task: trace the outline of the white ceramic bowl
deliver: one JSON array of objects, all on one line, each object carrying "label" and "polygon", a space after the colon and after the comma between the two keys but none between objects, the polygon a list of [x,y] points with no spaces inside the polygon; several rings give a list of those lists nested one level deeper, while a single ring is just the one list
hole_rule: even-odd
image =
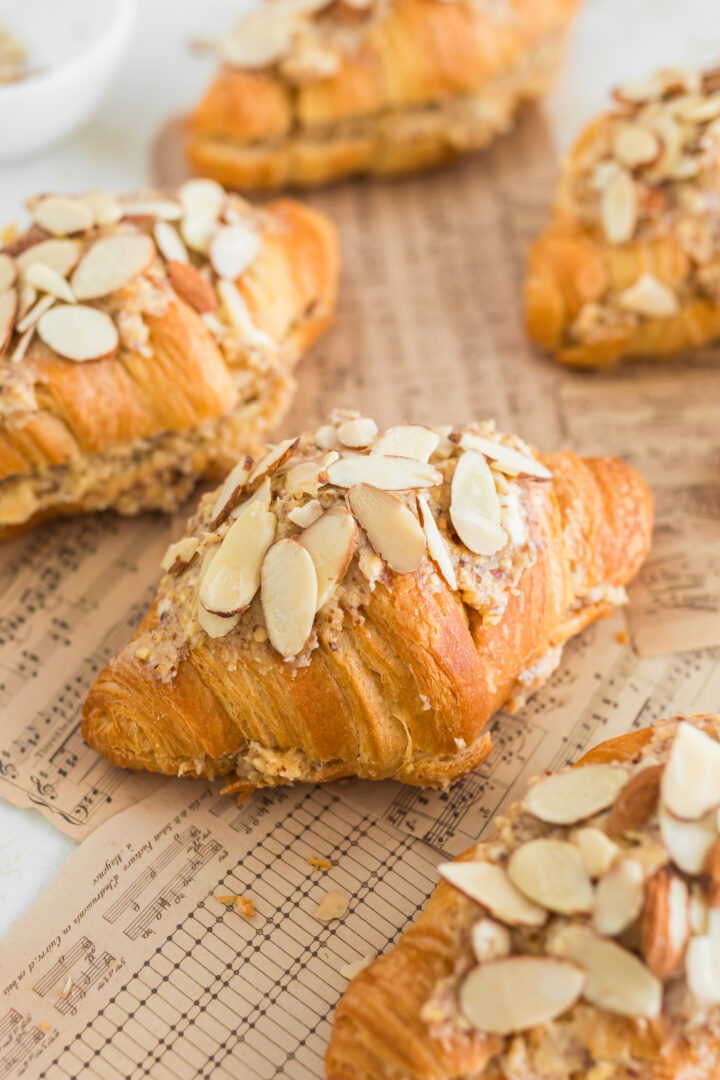
[{"label": "white ceramic bowl", "polygon": [[128,45],[136,10],[136,0],[0,0],[0,25],[22,40],[28,52],[28,67],[39,72],[15,83],[0,86],[0,160],[8,161],[36,153],[65,138],[85,121],[98,108],[116,73]]}]

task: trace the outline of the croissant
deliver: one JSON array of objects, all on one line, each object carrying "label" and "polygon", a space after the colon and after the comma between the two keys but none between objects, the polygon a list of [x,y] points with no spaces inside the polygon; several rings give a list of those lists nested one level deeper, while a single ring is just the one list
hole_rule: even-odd
[{"label": "croissant", "polygon": [[83,196],[46,196],[28,201],[34,224],[22,235],[6,229],[0,254],[0,538],[22,530],[46,518],[111,507],[127,515],[151,508],[174,510],[201,475],[222,476],[245,448],[262,446],[263,436],[286,410],[294,389],[292,370],[300,354],[329,322],[334,308],[337,273],[336,237],[326,217],[289,199],[256,209],[210,180],[194,180],[171,195],[149,194],[119,199],[101,192]]},{"label": "croissant", "polygon": [[444,786],[476,767],[492,749],[484,723],[498,707],[515,708],[556,668],[564,641],[624,600],[624,587],[649,550],[652,500],[642,478],[624,462],[613,458],[581,459],[567,451],[538,458],[517,437],[500,435],[491,423],[458,429],[399,424],[380,435],[373,419],[340,411],[318,431],[279,444],[258,461],[241,460],[218,491],[203,498],[185,536],[170,547],[156,603],[135,637],[103,670],[83,706],[84,739],[115,764],[171,774],[233,777],[231,789],[241,791],[299,781],[327,781],[354,774],[371,778],[394,777],[412,784]]},{"label": "croissant", "polygon": [[529,337],[565,364],[588,367],[609,366],[623,357],[662,357],[720,338],[720,235],[718,207],[720,176],[720,73],[719,69],[702,74],[673,70],[661,72],[644,82],[616,89],[610,111],[593,122],[580,136],[564,168],[551,223],[530,248],[526,289],[526,321]]},{"label": "croissant", "polygon": [[337,1007],[326,1060],[327,1080],[504,1080],[669,1080],[682,1077],[716,1080],[720,1027],[720,840],[716,813],[720,799],[720,716],[671,719],[599,745],[574,768],[540,778],[498,824],[498,834],[440,868],[441,881],[420,917],[392,949],[354,977]]},{"label": "croissant", "polygon": [[206,94],[188,118],[187,155],[195,170],[240,189],[320,184],[353,174],[393,175],[424,169],[483,146],[510,127],[518,106],[547,92],[553,81],[577,0],[509,0],[500,4],[479,0],[313,0],[267,0],[261,10],[245,17],[221,45],[222,66]]}]

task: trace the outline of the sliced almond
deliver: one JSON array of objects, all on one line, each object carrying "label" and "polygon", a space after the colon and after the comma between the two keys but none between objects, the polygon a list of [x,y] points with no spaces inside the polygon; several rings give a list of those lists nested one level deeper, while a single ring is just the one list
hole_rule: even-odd
[{"label": "sliced almond", "polygon": [[466,450],[459,459],[452,478],[451,492],[450,519],[462,542],[474,553],[482,555],[492,555],[507,543],[507,535],[500,524],[501,508],[491,471],[483,454],[473,450]]},{"label": "sliced almond", "polygon": [[574,829],[570,836],[570,841],[577,847],[587,874],[592,878],[599,878],[609,870],[620,850],[601,828],[589,826]]},{"label": "sliced almond", "polygon": [[218,298],[211,284],[200,273],[195,267],[188,262],[169,262],[167,266],[171,284],[178,295],[197,311],[201,313],[208,313],[216,311],[219,305]]},{"label": "sliced almond", "polygon": [[648,883],[641,931],[641,952],[649,969],[658,978],[664,980],[670,977],[677,967],[684,951],[689,932],[689,896],[687,887],[681,878],[664,869],[657,872]]},{"label": "sliced almond", "polygon": [[720,806],[720,744],[692,723],[684,722],[679,725],[662,779],[661,796],[664,807],[677,818],[695,821]]},{"label": "sliced almond", "polygon": [[583,767],[568,770],[544,777],[531,787],[524,801],[525,808],[538,819],[549,824],[571,825],[595,815],[611,806],[627,779],[627,771],[621,767],[609,764],[591,764]]},{"label": "sliced almond", "polygon": [[293,466],[286,471],[284,478],[284,491],[291,495],[307,494],[315,496],[324,480],[323,470],[319,463],[306,461]]},{"label": "sliced almond", "polygon": [[18,300],[17,293],[15,289],[9,289],[0,296],[0,354],[6,350],[12,336]]},{"label": "sliced almond", "polygon": [[708,936],[691,937],[686,954],[686,975],[688,986],[693,995],[704,1003],[714,1005],[720,1004],[720,946]]},{"label": "sliced almond", "polygon": [[516,450],[501,443],[470,432],[464,432],[460,434],[459,444],[463,449],[476,451],[489,460],[493,468],[508,475],[515,476],[527,476],[539,479],[548,480],[552,478],[552,473],[540,462]]},{"label": "sliced almond", "polygon": [[476,861],[442,863],[438,868],[439,874],[451,885],[470,899],[486,909],[496,918],[507,925],[539,928],[547,922],[548,913],[544,908],[530,901],[514,886],[503,867],[489,862]]},{"label": "sliced almond", "polygon": [[661,806],[659,812],[659,821],[663,842],[671,858],[677,867],[689,874],[700,874],[706,858],[718,836],[716,814],[712,812],[699,820],[690,822],[680,820]]},{"label": "sliced almond", "polygon": [[35,289],[23,280],[19,291],[16,318],[18,320],[22,319],[30,310],[37,300],[37,293]]},{"label": "sliced almond", "polygon": [[369,447],[373,442],[378,432],[377,424],[370,418],[360,417],[346,421],[337,428],[337,438],[342,445],[352,449],[359,449]]},{"label": "sliced almond", "polygon": [[614,91],[614,96],[623,103],[640,104],[657,101],[669,94],[693,90],[700,85],[696,73],[677,68],[669,68],[658,72],[641,81],[625,84]]},{"label": "sliced almond", "polygon": [[613,803],[608,822],[608,832],[612,835],[642,829],[657,810],[663,766],[653,765],[636,772],[621,789]]},{"label": "sliced almond", "polygon": [[208,528],[213,531],[225,520],[238,503],[247,482],[252,466],[252,459],[247,455],[237,463],[225,479],[219,490],[212,508]]},{"label": "sliced almond", "polygon": [[637,189],[632,177],[626,170],[620,170],[607,185],[601,196],[601,221],[605,235],[609,243],[617,245],[627,243],[632,237],[635,231],[638,213],[638,204]]},{"label": "sliced almond", "polygon": [[182,184],[177,193],[185,214],[191,217],[211,221],[216,221],[220,218],[226,199],[226,194],[221,184],[209,179],[191,179]]},{"label": "sliced almond", "polygon": [[690,900],[688,910],[688,916],[690,929],[693,934],[700,935],[707,934],[709,927],[709,919],[710,909],[706,898],[697,883],[693,883],[690,893]]},{"label": "sliced almond", "polygon": [[361,456],[345,456],[332,463],[327,470],[330,484],[343,488],[348,488],[365,483],[386,491],[410,490],[435,486],[442,482],[442,474],[429,465],[410,459],[377,455]]},{"label": "sliced almond", "polygon": [[43,263],[38,262],[29,266],[25,273],[25,281],[30,285],[40,291],[70,303],[75,303],[75,296],[66,279],[59,274],[55,270]]},{"label": "sliced almond", "polygon": [[302,506],[294,507],[288,514],[288,519],[302,528],[307,528],[320,518],[324,512],[321,504],[317,499],[313,499]]},{"label": "sliced almond", "polygon": [[134,198],[123,201],[122,208],[124,217],[146,217],[166,221],[172,221],[179,220],[182,216],[182,208],[178,202],[172,199],[154,198]]},{"label": "sliced almond", "polygon": [[618,936],[637,919],[643,906],[644,894],[644,870],[639,862],[631,858],[624,858],[615,864],[598,882],[595,891],[593,915],[593,924],[598,933],[609,936]]},{"label": "sliced almond", "polygon": [[419,496],[417,502],[421,522],[424,530],[428,553],[430,557],[437,566],[449,587],[453,590],[457,589],[457,580],[447,545],[440,532],[431,509],[424,497]]},{"label": "sliced almond", "polygon": [[356,518],[365,531],[371,544],[377,553],[395,572],[403,574],[414,572],[423,562],[426,552],[425,534],[415,515],[395,496],[369,484],[360,484],[351,488],[348,493],[348,501]]},{"label": "sliced almond", "polygon": [[248,268],[256,258],[262,245],[262,241],[256,230],[247,224],[225,225],[218,229],[212,238],[209,248],[209,256],[212,267],[220,277],[233,281],[240,277]]},{"label": "sliced almond", "polygon": [[511,938],[507,927],[489,918],[482,918],[472,925],[471,938],[474,953],[479,963],[484,963],[510,955],[511,949]]},{"label": "sliced almond", "polygon": [[209,637],[214,639],[223,637],[230,633],[239,623],[241,616],[240,614],[226,617],[220,616],[207,611],[200,603],[197,610],[197,618],[200,625]]},{"label": "sliced almond", "polygon": [[178,573],[190,563],[200,543],[199,538],[192,536],[182,538],[169,546],[163,558],[161,565],[164,570],[172,574]]},{"label": "sliced almond", "polygon": [[97,299],[108,295],[124,287],[149,267],[157,253],[152,238],[144,234],[106,236],[95,242],[80,261],[72,276],[71,283],[76,296],[80,300]]},{"label": "sliced almond", "polygon": [[109,226],[118,222],[123,217],[123,207],[119,200],[113,196],[104,192],[91,192],[78,196],[79,200],[88,207],[93,216],[94,224],[100,226]]},{"label": "sliced almond", "polygon": [[241,343],[271,350],[275,348],[275,343],[269,335],[254,324],[247,303],[235,284],[224,279],[220,279],[217,283],[217,291],[223,306],[224,312]]},{"label": "sliced almond", "polygon": [[613,152],[615,157],[620,164],[632,170],[652,164],[657,161],[662,151],[662,143],[658,134],[650,128],[640,124],[628,123],[618,123],[613,134]]},{"label": "sliced almond", "polygon": [[697,99],[695,103],[683,111],[683,119],[694,124],[705,124],[720,117],[720,94],[716,93],[703,99]]},{"label": "sliced almond", "polygon": [[508,862],[507,870],[512,883],[527,897],[535,903],[552,911],[562,914],[589,913],[593,905],[593,888],[577,848],[569,842],[551,838],[541,838],[527,842],[513,851]]},{"label": "sliced almond", "polygon": [[187,250],[176,228],[171,224],[165,221],[157,221],[154,227],[153,233],[157,247],[164,259],[169,263],[188,263],[189,259]]},{"label": "sliced almond", "polygon": [[85,203],[73,197],[60,195],[52,195],[39,200],[32,208],[32,215],[35,222],[52,235],[60,237],[84,231],[92,227],[94,223],[93,213]]},{"label": "sliced almond", "polygon": [[182,220],[180,228],[182,239],[191,250],[203,255],[207,255],[209,250],[212,239],[218,229],[218,225],[216,221],[209,219],[187,215]]},{"label": "sliced almond", "polygon": [[631,311],[652,318],[669,318],[677,314],[680,306],[676,294],[666,285],[659,281],[651,273],[644,273],[629,287],[619,294],[618,300],[619,306],[625,310]]},{"label": "sliced almond", "polygon": [[357,527],[352,514],[344,507],[338,505],[333,507],[300,535],[298,540],[308,551],[314,563],[317,579],[317,604],[318,610],[329,600],[336,585],[342,581],[352,559],[357,535]]},{"label": "sliced almond", "polygon": [[207,611],[220,616],[240,613],[248,607],[259,587],[261,567],[266,553],[274,539],[277,521],[276,515],[259,502],[250,500],[230,527],[203,578],[199,593],[200,602]]},{"label": "sliced almond", "polygon": [[389,456],[396,456],[410,458],[427,463],[437,447],[440,440],[439,435],[430,428],[420,425],[403,424],[388,428],[377,440],[372,447],[371,453]]},{"label": "sliced almond", "polygon": [[232,66],[244,69],[257,69],[264,68],[284,58],[290,52],[297,27],[296,21],[285,14],[279,14],[269,9],[263,9],[246,14],[221,44],[221,54],[224,61]]},{"label": "sliced almond", "polygon": [[684,128],[668,114],[663,114],[652,116],[651,125],[657,132],[662,142],[663,149],[658,161],[645,171],[645,177],[653,183],[661,182],[671,176],[677,168],[683,154],[684,136]]},{"label": "sliced almond", "polygon": [[712,908],[720,908],[720,837],[714,843],[706,855],[702,869],[702,881],[704,894]]},{"label": "sliced almond", "polygon": [[49,267],[64,277],[73,269],[79,259],[81,250],[79,244],[75,241],[67,239],[53,239],[39,242],[27,249],[18,256],[16,262],[21,273],[25,274],[30,266],[36,263],[41,263]]},{"label": "sliced almond", "polygon": [[5,293],[15,282],[17,274],[17,270],[15,260],[8,254],[0,252],[0,294]]},{"label": "sliced almond", "polygon": [[44,313],[38,321],[37,332],[42,341],[59,355],[72,361],[79,362],[102,359],[112,355],[119,346],[119,335],[111,318],[103,312],[87,306],[61,304]]},{"label": "sliced almond", "polygon": [[614,942],[600,936],[588,927],[581,925],[567,925],[549,940],[548,949],[554,955],[569,959],[582,966],[587,974],[582,996],[593,1005],[620,1015],[654,1020],[660,1013],[662,1000],[662,984],[636,956]]},{"label": "sliced almond", "polygon": [[16,330],[20,333],[24,333],[35,326],[39,320],[55,303],[55,297],[50,295],[45,295],[39,298],[28,311],[16,323]]},{"label": "sliced almond", "polygon": [[299,438],[284,440],[274,447],[255,464],[250,473],[247,483],[249,487],[260,483],[267,477],[271,477],[294,456],[299,446]]},{"label": "sliced almond", "polygon": [[473,969],[461,984],[459,995],[460,1008],[465,1018],[476,1028],[489,1034],[507,1035],[548,1023],[568,1010],[580,997],[585,979],[582,969],[574,963],[544,956],[513,956],[481,965]]},{"label": "sliced almond", "polygon": [[311,632],[317,605],[317,579],[313,561],[308,551],[294,539],[283,539],[272,545],[267,552],[261,568],[261,603],[270,644],[286,659],[297,656],[302,650]]}]

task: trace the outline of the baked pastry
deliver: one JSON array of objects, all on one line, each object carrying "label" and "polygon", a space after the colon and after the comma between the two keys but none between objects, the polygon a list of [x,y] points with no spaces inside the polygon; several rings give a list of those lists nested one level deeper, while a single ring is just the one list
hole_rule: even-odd
[{"label": "baked pastry", "polygon": [[498,824],[497,834],[439,869],[442,880],[419,918],[396,946],[353,979],[337,1007],[326,1062],[327,1080],[531,1080],[680,1080],[717,1080],[720,1021],[720,841],[717,818],[720,790],[720,716],[672,719],[597,746],[577,767],[542,777]]},{"label": "baked pastry", "polygon": [[120,199],[99,192],[84,196],[45,196],[28,201],[34,224],[23,235],[6,228],[0,253],[0,538],[47,518],[110,507],[127,515],[151,508],[174,510],[201,475],[223,476],[242,451],[262,445],[264,434],[282,417],[294,390],[292,370],[300,354],[328,323],[333,313],[337,273],[336,238],[330,222],[320,213],[287,199],[258,210],[210,180],[188,181],[173,195],[152,193]]},{"label": "baked pastry", "polygon": [[527,329],[531,338],[566,364],[595,367],[612,364],[622,357],[659,357],[704,344],[720,336],[720,69],[702,74],[674,70],[664,71],[644,82],[616,89],[610,111],[597,119],[580,136],[565,165],[551,223],[530,249],[526,290]]},{"label": "baked pastry", "polygon": [[236,790],[357,775],[376,779],[390,776],[417,785],[443,786],[476,767],[492,749],[483,725],[497,708],[515,708],[556,668],[565,640],[624,601],[624,588],[649,550],[652,500],[639,474],[617,458],[581,459],[569,452],[537,457],[516,437],[497,434],[492,424],[437,429],[401,424],[380,435],[372,419],[340,411],[320,430],[280,444],[256,463],[241,461],[217,492],[205,496],[183,539],[170,547],[156,603],[134,639],[101,673],[83,708],[85,740],[116,764],[177,775],[231,776]]},{"label": "baked pastry", "polygon": [[246,16],[220,47],[222,65],[207,93],[188,118],[187,156],[196,171],[239,189],[319,184],[356,174],[389,175],[407,173],[445,162],[462,152],[483,147],[498,134],[508,130],[521,103],[546,93],[553,82],[577,0],[266,0],[260,11]]}]

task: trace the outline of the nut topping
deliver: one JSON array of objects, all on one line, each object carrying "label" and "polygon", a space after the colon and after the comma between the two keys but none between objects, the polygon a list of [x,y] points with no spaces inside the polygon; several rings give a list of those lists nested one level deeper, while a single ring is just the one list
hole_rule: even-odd
[{"label": "nut topping", "polygon": [[77,362],[96,360],[111,356],[117,349],[119,342],[118,332],[111,318],[103,312],[87,306],[62,304],[56,306],[42,315],[37,324],[37,332],[42,341],[62,357]]},{"label": "nut topping", "polygon": [[378,433],[378,429],[374,419],[361,417],[356,419],[348,420],[341,424],[337,430],[338,441],[344,446],[353,449],[361,449],[370,446]]},{"label": "nut topping", "polygon": [[24,276],[27,284],[40,291],[70,303],[75,303],[75,294],[63,276],[45,264],[38,262],[30,265],[27,269]]},{"label": "nut topping", "polygon": [[582,993],[585,1000],[598,1007],[624,1016],[653,1019],[659,1015],[662,1001],[662,984],[635,955],[612,941],[598,935],[588,927],[579,925],[566,925],[550,939],[549,948],[552,954],[575,962],[585,970],[586,978]]},{"label": "nut topping", "polygon": [[433,487],[442,481],[442,475],[433,467],[415,460],[398,457],[387,457],[379,455],[343,457],[333,463],[327,471],[330,484],[343,488],[349,488],[362,483],[368,484],[386,491],[397,491]]},{"label": "nut topping", "polygon": [[661,806],[658,814],[663,843],[677,867],[689,874],[699,874],[709,853],[718,835],[716,815],[713,811],[698,821],[688,822],[677,819]]},{"label": "nut topping", "polygon": [[507,534],[500,524],[501,511],[500,504],[492,474],[484,456],[475,450],[467,450],[459,459],[452,479],[450,516],[454,527],[463,543],[472,551],[481,555],[492,555],[507,543]]},{"label": "nut topping", "polygon": [[425,534],[415,515],[396,497],[369,484],[362,483],[349,489],[348,500],[353,514],[364,529],[373,548],[394,571],[403,574],[414,572],[424,560],[426,552]]},{"label": "nut topping", "polygon": [[661,797],[664,808],[677,818],[689,821],[696,821],[720,805],[720,745],[696,726],[684,722],[679,727],[661,783]]},{"label": "nut topping", "polygon": [[15,282],[17,273],[15,260],[10,256],[4,253],[0,252],[0,294],[5,293]]},{"label": "nut topping", "polygon": [[432,512],[424,496],[419,495],[417,501],[420,519],[424,530],[428,553],[430,557],[438,568],[449,587],[453,590],[457,589],[457,580],[453,566],[446,543],[439,530]]},{"label": "nut topping", "polygon": [[78,300],[98,299],[122,288],[147,269],[155,256],[156,250],[152,238],[143,234],[110,236],[96,241],[80,261],[72,276],[71,285]]},{"label": "nut topping", "polygon": [[627,779],[627,771],[621,767],[609,764],[590,764],[582,768],[557,773],[544,777],[531,787],[525,799],[525,808],[540,820],[550,824],[571,825],[586,819],[608,808],[613,802]]},{"label": "nut topping", "polygon": [[615,865],[601,878],[596,887],[593,915],[593,924],[598,933],[609,936],[619,936],[638,916],[642,908],[644,897],[644,871],[642,865],[633,858],[629,857],[621,860]]},{"label": "nut topping", "polygon": [[308,551],[315,567],[317,578],[317,605],[318,611],[327,602],[337,584],[342,581],[351,561],[356,541],[357,529],[353,516],[344,506],[336,505],[325,513],[301,534],[299,541]]},{"label": "nut topping", "polygon": [[524,895],[537,904],[559,914],[590,913],[593,905],[593,888],[577,848],[567,841],[549,838],[539,838],[522,845],[513,851],[508,862],[507,870],[511,881]]},{"label": "nut topping", "polygon": [[647,317],[664,318],[669,318],[677,314],[679,307],[678,299],[673,291],[666,285],[659,281],[651,274],[645,273],[631,286],[620,293],[618,300],[619,306],[625,310],[632,311]]},{"label": "nut topping", "polygon": [[620,245],[628,242],[634,234],[637,220],[638,210],[637,191],[632,177],[627,171],[619,170],[602,193],[601,208],[601,221],[608,243]]},{"label": "nut topping", "polygon": [[217,296],[211,284],[201,275],[197,269],[188,262],[171,261],[167,265],[170,281],[177,294],[198,312],[203,313],[215,312],[219,306]]},{"label": "nut topping", "polygon": [[260,571],[266,553],[275,536],[277,518],[260,499],[252,499],[247,502],[230,528],[205,573],[199,592],[200,603],[210,613],[222,616],[233,615],[242,611],[250,604],[260,584]]},{"label": "nut topping", "polygon": [[85,203],[75,198],[61,195],[52,195],[39,200],[32,208],[32,215],[35,222],[54,236],[61,237],[84,231],[92,227],[94,223],[93,213]]},{"label": "nut topping", "polygon": [[668,979],[679,965],[689,935],[689,923],[688,912],[689,896],[687,887],[682,879],[674,874],[662,869],[655,874],[648,883],[642,925],[641,950],[649,969],[659,979]]},{"label": "nut topping", "polygon": [[170,545],[166,552],[161,564],[162,568],[169,573],[177,573],[189,564],[198,548],[200,542],[198,538],[193,536],[188,536]]},{"label": "nut topping", "polygon": [[585,979],[582,969],[574,963],[549,957],[531,956],[513,956],[481,965],[473,969],[463,982],[460,989],[460,1007],[464,1016],[475,1027],[490,1034],[505,1035],[535,1027],[549,1022],[570,1008],[580,996]]},{"label": "nut topping", "polygon": [[530,901],[514,885],[503,868],[493,863],[480,861],[442,863],[438,868],[439,874],[455,888],[470,899],[487,909],[493,916],[510,926],[542,927],[547,920],[548,914],[544,908]]},{"label": "nut topping", "polygon": [[612,835],[642,829],[657,809],[663,766],[651,765],[637,772],[627,781],[618,794],[613,804],[608,822],[608,832]]},{"label": "nut topping", "polygon": [[222,226],[214,235],[209,246],[209,257],[213,268],[220,277],[233,281],[240,277],[248,268],[257,256],[261,246],[261,240],[257,232],[247,225],[237,225]]},{"label": "nut topping", "polygon": [[410,458],[427,463],[438,445],[440,437],[432,429],[419,425],[404,424],[389,428],[375,442],[371,451],[372,454]]},{"label": "nut topping", "polygon": [[68,239],[55,239],[42,241],[29,247],[18,256],[16,260],[18,268],[23,276],[34,263],[41,263],[47,266],[63,277],[67,275],[76,264],[80,256],[80,247],[76,241]]},{"label": "nut topping", "polygon": [[285,658],[291,658],[300,653],[311,632],[317,604],[317,579],[313,561],[306,548],[293,539],[283,539],[272,545],[265,556],[261,571],[261,596],[264,619],[269,639],[274,648]]},{"label": "nut topping", "polygon": [[15,316],[17,308],[17,292],[12,288],[0,295],[0,353],[4,352],[11,338]]}]

